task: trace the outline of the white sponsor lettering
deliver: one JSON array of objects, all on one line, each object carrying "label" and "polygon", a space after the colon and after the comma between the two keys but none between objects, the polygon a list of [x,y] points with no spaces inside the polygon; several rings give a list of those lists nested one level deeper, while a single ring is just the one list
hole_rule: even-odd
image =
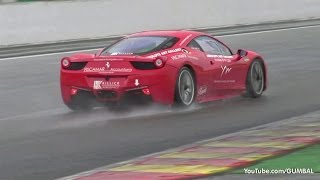
[{"label": "white sponsor lettering", "polygon": [[114,74],[114,72],[112,71],[105,71],[101,72],[97,72],[100,74]]},{"label": "white sponsor lettering", "polygon": [[199,60],[199,58],[194,56],[187,55],[188,58],[195,60]]},{"label": "white sponsor lettering", "polygon": [[177,54],[179,55],[175,55],[170,58],[173,60],[177,60],[183,58],[187,58],[187,55],[185,54]]},{"label": "white sponsor lettering", "polygon": [[177,49],[173,49],[165,51],[160,52],[152,55],[148,56],[148,58],[155,58],[162,55],[165,55],[173,53],[182,51],[182,49],[180,48],[175,48]]},{"label": "white sponsor lettering", "polygon": [[207,57],[212,58],[222,58],[231,59],[234,57],[232,56],[217,55],[212,55],[208,54]]},{"label": "white sponsor lettering", "polygon": [[206,93],[207,91],[207,86],[203,85],[205,86],[200,86],[198,92],[198,96],[200,96]]},{"label": "white sponsor lettering", "polygon": [[120,82],[110,82],[106,81],[108,82],[102,82],[101,86],[102,86],[103,89],[116,89],[120,87]]},{"label": "white sponsor lettering", "polygon": [[132,69],[130,68],[111,68],[110,71],[115,72],[132,72]]},{"label": "white sponsor lettering", "polygon": [[107,82],[109,81],[105,82],[96,80],[97,81],[94,81],[93,85],[93,89],[97,90],[102,89],[116,89],[120,87],[120,82]]},{"label": "white sponsor lettering", "polygon": [[234,83],[237,81],[233,80],[214,80],[214,83]]},{"label": "white sponsor lettering", "polygon": [[229,73],[232,69],[233,68],[229,68],[226,66],[221,66],[222,72],[221,71],[221,76],[219,77],[223,77],[222,76]]},{"label": "white sponsor lettering", "polygon": [[174,49],[168,50],[168,54],[172,53],[179,52],[183,49],[180,48],[176,48],[178,49]]},{"label": "white sponsor lettering", "polygon": [[200,48],[196,47],[190,47],[192,49],[201,51],[200,50]]},{"label": "white sponsor lettering", "polygon": [[149,58],[155,58],[159,56],[161,56],[161,54],[159,53],[154,54],[147,57]]},{"label": "white sponsor lettering", "polygon": [[115,52],[110,54],[111,56],[120,55],[132,55],[133,53],[119,52]]},{"label": "white sponsor lettering", "polygon": [[230,63],[232,61],[229,59],[215,59],[216,62],[226,62]]},{"label": "white sponsor lettering", "polygon": [[84,67],[84,72],[101,72],[105,71],[105,67],[86,67],[85,69]]},{"label": "white sponsor lettering", "polygon": [[230,56],[218,55],[207,55],[207,57],[212,58],[216,58],[214,60],[217,62],[226,62],[230,63],[233,57],[234,56]]},{"label": "white sponsor lettering", "polygon": [[104,67],[90,67],[84,68],[84,70],[82,71],[87,72],[92,72],[107,73],[122,72],[130,72],[134,71],[130,68],[109,68],[110,66],[110,65],[109,63],[109,67],[108,67],[107,63],[106,65],[108,68],[110,69],[107,69]]},{"label": "white sponsor lettering", "polygon": [[200,59],[194,56],[192,56],[185,54],[177,54],[179,55],[175,55],[171,57],[172,60],[176,60],[180,59],[187,58],[195,60],[196,60]]}]

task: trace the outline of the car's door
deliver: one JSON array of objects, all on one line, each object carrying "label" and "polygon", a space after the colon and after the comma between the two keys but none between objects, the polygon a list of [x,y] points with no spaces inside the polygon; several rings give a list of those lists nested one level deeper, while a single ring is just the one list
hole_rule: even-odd
[{"label": "car's door", "polygon": [[196,39],[196,42],[203,48],[207,55],[208,60],[211,64],[211,67],[213,71],[211,78],[213,79],[213,84],[212,82],[213,89],[219,90],[220,89],[237,89],[243,82],[239,75],[243,73],[243,68],[237,63],[238,59],[238,56],[232,54],[231,50],[219,41],[214,38],[207,36],[201,36]]},{"label": "car's door", "polygon": [[197,69],[197,101],[201,101],[206,99],[212,95],[210,92],[212,92],[212,86],[213,81],[211,77],[212,77],[213,70],[212,72],[212,66],[206,55],[206,54],[199,44],[194,40],[196,39],[192,39],[187,45],[186,47],[189,52],[188,54],[189,58],[190,59],[194,59],[193,64]]},{"label": "car's door", "polygon": [[218,76],[222,73],[220,69],[223,64],[224,63],[219,61],[215,62],[214,55],[216,54],[220,54],[220,50],[219,48],[215,49],[206,42],[211,39],[210,38],[206,36],[200,36],[195,38],[187,45],[191,48],[195,49],[199,49],[204,55],[204,57],[201,63],[202,70],[201,79],[198,83],[199,84],[198,91],[198,96],[200,96],[200,98],[208,97],[212,97],[216,94],[214,84],[214,78],[212,78]]},{"label": "car's door", "polygon": [[224,62],[224,64],[221,70],[222,75],[221,79],[224,83],[220,84],[222,85],[217,87],[219,87],[227,89],[236,89],[234,90],[240,89],[244,89],[245,87],[247,70],[246,72],[247,63],[244,61],[240,59],[238,54],[233,54],[231,50],[224,44],[222,42],[218,40],[213,38],[215,41],[216,45],[220,48],[222,55],[223,56],[220,56]]}]

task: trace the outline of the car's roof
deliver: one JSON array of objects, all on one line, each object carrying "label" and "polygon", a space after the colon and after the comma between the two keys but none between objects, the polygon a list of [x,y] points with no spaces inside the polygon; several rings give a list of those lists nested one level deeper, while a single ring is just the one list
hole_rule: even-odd
[{"label": "car's roof", "polygon": [[127,37],[145,36],[169,36],[181,38],[181,39],[186,37],[190,35],[191,33],[194,37],[196,36],[203,35],[207,35],[204,33],[195,31],[183,30],[160,30],[156,31],[145,31],[132,34]]}]

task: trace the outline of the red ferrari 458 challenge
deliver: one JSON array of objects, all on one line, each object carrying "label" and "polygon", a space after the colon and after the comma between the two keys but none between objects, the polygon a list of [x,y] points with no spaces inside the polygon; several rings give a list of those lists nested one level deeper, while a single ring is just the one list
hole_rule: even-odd
[{"label": "red ferrari 458 challenge", "polygon": [[133,34],[125,37],[105,48],[96,54],[78,54],[68,57],[64,57],[61,61],[61,91],[63,100],[66,105],[73,110],[91,108],[93,101],[102,104],[111,104],[125,102],[132,99],[137,102],[141,100],[149,100],[157,103],[181,106],[189,106],[194,102],[199,103],[222,99],[245,94],[250,97],[257,98],[267,89],[267,70],[266,65],[262,57],[255,52],[243,50],[239,50],[235,53],[221,41],[205,33],[190,31],[180,30],[178,31],[150,31]]}]

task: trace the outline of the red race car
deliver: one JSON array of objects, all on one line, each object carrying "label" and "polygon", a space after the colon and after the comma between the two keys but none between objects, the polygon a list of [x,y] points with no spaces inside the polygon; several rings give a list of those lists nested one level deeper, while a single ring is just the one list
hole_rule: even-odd
[{"label": "red race car", "polygon": [[250,97],[257,98],[267,89],[267,70],[266,65],[262,57],[258,54],[251,51],[239,50],[235,54],[225,44],[213,37],[207,34],[199,32],[180,30],[182,31],[150,31],[137,33],[127,36],[107,47],[103,49],[97,54],[78,54],[68,57],[64,57],[61,61],[61,92],[64,103],[70,108],[74,110],[91,108],[93,102],[98,102],[104,104],[111,104],[133,100],[136,102],[148,100],[163,104],[183,106],[189,106],[194,102],[201,103],[245,94]]}]

